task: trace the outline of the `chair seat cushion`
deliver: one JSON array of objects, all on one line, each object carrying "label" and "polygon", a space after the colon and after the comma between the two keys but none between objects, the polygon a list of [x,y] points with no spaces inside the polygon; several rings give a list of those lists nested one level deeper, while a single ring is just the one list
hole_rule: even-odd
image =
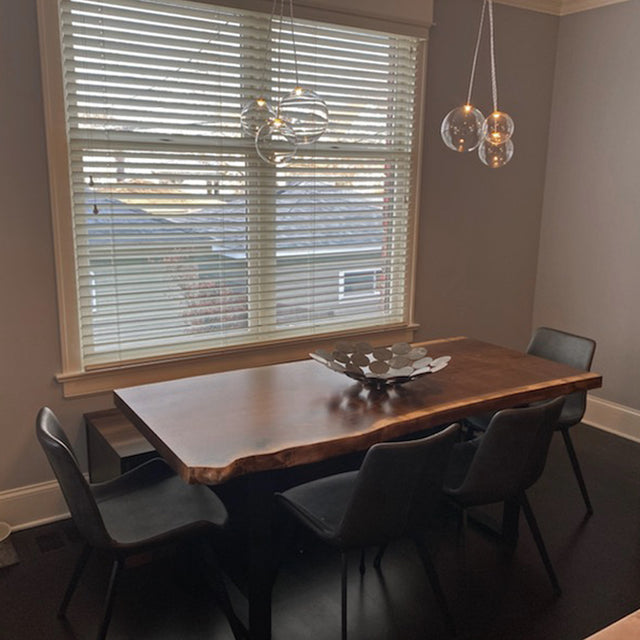
[{"label": "chair seat cushion", "polygon": [[467,475],[468,470],[480,444],[482,436],[472,440],[454,445],[445,474],[443,490],[445,494],[452,495],[461,486]]},{"label": "chair seat cushion", "polygon": [[[565,396],[565,401],[557,424],[556,429],[572,427],[580,421],[584,415],[585,407],[584,392],[576,392]],[[495,412],[489,412],[466,417],[463,422],[475,431],[486,431],[487,428]],[[544,401],[533,403],[529,406],[535,406],[544,402]],[[518,405],[522,407],[527,405]]]},{"label": "chair seat cushion", "polygon": [[563,427],[567,428],[578,424],[582,419],[584,415],[586,407],[586,392],[576,392],[566,396],[565,401],[556,428],[558,429]]},{"label": "chair seat cushion", "polygon": [[189,485],[176,475],[163,460],[154,459],[111,481],[91,486],[107,530],[116,545],[121,547],[134,546],[164,542],[173,537],[209,527],[224,527],[228,516],[224,503],[207,487],[202,485]]},{"label": "chair seat cushion", "polygon": [[277,495],[278,499],[301,519],[318,535],[326,540],[339,544],[339,540],[333,540],[353,493],[358,472],[353,471],[338,474],[299,485]]}]

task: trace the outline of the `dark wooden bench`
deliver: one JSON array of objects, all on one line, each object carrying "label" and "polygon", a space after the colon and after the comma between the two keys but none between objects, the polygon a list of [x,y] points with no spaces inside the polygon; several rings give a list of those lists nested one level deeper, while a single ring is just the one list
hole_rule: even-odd
[{"label": "dark wooden bench", "polygon": [[155,449],[125,416],[117,409],[109,409],[100,411],[84,414],[87,441],[89,477],[91,482],[100,482],[113,478],[158,455]]}]

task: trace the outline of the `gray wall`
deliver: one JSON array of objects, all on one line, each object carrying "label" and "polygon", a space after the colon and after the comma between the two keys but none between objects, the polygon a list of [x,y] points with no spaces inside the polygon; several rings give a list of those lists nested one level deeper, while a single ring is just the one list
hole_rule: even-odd
[{"label": "gray wall", "polygon": [[35,441],[33,425],[38,407],[47,403],[71,426],[72,440],[77,440],[83,412],[110,405],[108,397],[69,401],[62,399],[62,391],[52,376],[61,369],[51,223],[48,186],[35,0],[1,0],[0,5],[0,127],[0,295],[3,303],[0,312],[0,351],[2,358],[0,369],[0,491],[51,479],[51,472]]},{"label": "gray wall", "polygon": [[[428,96],[416,307],[421,337],[456,335],[468,335],[516,348],[524,348],[530,335],[546,157],[546,146],[559,18],[495,4],[497,73],[499,88],[499,107],[512,115],[516,126],[514,137],[515,153],[511,162],[501,169],[493,170],[480,163],[476,153],[460,154],[447,149],[440,139],[440,123],[446,113],[466,100],[468,80],[481,4],[478,0],[441,0],[435,4],[435,23],[430,40],[427,88]],[[473,102],[487,116],[491,111],[488,46],[481,49]]]},{"label": "gray wall", "polygon": [[640,148],[640,41],[637,30],[640,23],[640,1],[632,1],[565,17],[561,21],[550,133],[550,142],[534,314],[534,324],[545,324],[592,336],[598,343],[593,367],[605,378],[603,388],[593,394],[640,410],[640,178],[638,155]]},{"label": "gray wall", "polygon": [[[446,112],[465,98],[468,69],[475,33],[479,0],[438,0],[430,50],[426,134],[418,270],[417,320],[421,323],[420,338],[462,333],[522,348],[530,332],[549,109],[553,69],[553,54],[558,19],[497,5],[496,12],[502,104],[516,118],[516,156],[510,165],[494,173],[473,157],[463,157],[445,149],[439,138],[439,122]],[[0,491],[44,481],[52,477],[32,432],[37,408],[47,403],[67,425],[73,442],[83,451],[82,413],[112,405],[110,394],[66,401],[53,377],[61,368],[38,50],[35,0],[0,0],[0,166],[2,205],[0,220],[0,292],[3,302],[0,319],[2,417],[0,421]],[[479,104],[489,105],[486,72],[479,79]]]}]

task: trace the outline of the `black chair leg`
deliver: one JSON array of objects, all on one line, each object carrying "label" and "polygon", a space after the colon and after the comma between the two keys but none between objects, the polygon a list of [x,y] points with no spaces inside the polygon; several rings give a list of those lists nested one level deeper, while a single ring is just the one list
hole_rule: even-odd
[{"label": "black chair leg", "polygon": [[426,574],[444,618],[450,634],[455,637],[456,631],[452,616],[443,590],[440,583],[439,578],[428,549],[424,542],[416,536],[414,542],[416,546],[423,564]]},{"label": "black chair leg", "polygon": [[235,640],[246,640],[249,636],[248,631],[236,614],[231,602],[225,583],[218,557],[213,549],[207,544],[203,544],[203,548],[204,556],[210,566],[210,571],[208,571],[206,577],[211,580],[212,586],[217,600],[231,628]]},{"label": "black chair leg", "polygon": [[555,595],[559,597],[561,591],[558,580],[549,557],[540,530],[527,497],[524,493],[521,497],[521,505],[526,519],[535,541],[552,585]]},{"label": "black chair leg", "polygon": [[366,571],[366,552],[364,548],[361,549],[359,568],[360,574],[363,577]]},{"label": "black chair leg", "polygon": [[57,614],[59,618],[65,617],[66,611],[71,598],[77,586],[78,582],[90,556],[92,550],[89,544],[85,544],[79,557],[60,605]]},{"label": "black chair leg", "polygon": [[506,500],[503,505],[502,532],[503,540],[510,549],[514,550],[517,544],[519,533],[519,520],[520,504],[515,500]]},{"label": "black chair leg", "polygon": [[461,545],[464,541],[469,522],[469,518],[468,514],[467,509],[460,507],[456,505],[457,513],[456,529],[457,539],[458,544]]},{"label": "black chair leg", "polygon": [[593,515],[593,510],[581,469],[570,435],[568,428],[564,427],[565,428],[560,428],[564,441],[572,466],[574,473],[579,485],[587,511],[589,515]]},{"label": "black chair leg", "polygon": [[376,570],[380,571],[381,567],[381,562],[387,547],[386,542],[380,546],[376,555],[373,562],[373,565]]},{"label": "black chair leg", "polygon": [[113,607],[115,593],[117,586],[124,564],[124,558],[118,556],[114,561],[107,591],[104,608],[103,616],[96,636],[97,640],[105,640],[111,618]]},{"label": "black chair leg", "polygon": [[341,561],[342,561],[341,582],[341,636],[342,640],[347,640],[347,580],[348,558],[347,552],[343,551]]}]

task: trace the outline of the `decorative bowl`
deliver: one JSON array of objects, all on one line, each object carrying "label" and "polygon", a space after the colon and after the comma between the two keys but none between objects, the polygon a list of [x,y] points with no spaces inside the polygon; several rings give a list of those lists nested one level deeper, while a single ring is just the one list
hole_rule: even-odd
[{"label": "decorative bowl", "polygon": [[311,358],[332,370],[341,373],[366,385],[379,388],[407,382],[427,374],[441,370],[448,365],[452,356],[442,356],[435,359],[427,356],[427,349],[423,347],[413,347],[407,343],[396,343],[389,347],[373,347],[367,343],[338,342],[333,351],[321,349],[309,354]]}]

